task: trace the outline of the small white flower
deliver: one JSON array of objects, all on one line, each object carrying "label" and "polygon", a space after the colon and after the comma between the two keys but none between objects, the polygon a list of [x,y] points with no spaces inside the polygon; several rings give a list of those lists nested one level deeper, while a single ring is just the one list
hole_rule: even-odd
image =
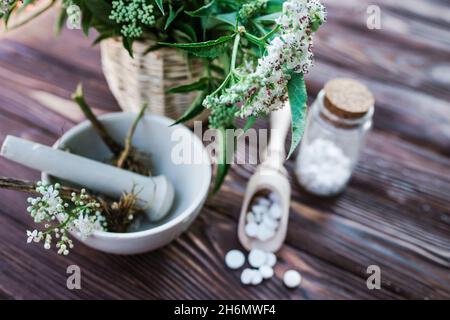
[{"label": "small white flower", "polygon": [[79,237],[83,238],[84,239],[90,236],[94,231],[99,229],[98,226],[98,219],[93,219],[87,215],[83,215],[83,213],[80,213],[77,219],[74,220],[73,223],[75,229]]},{"label": "small white flower", "polygon": [[27,243],[30,243],[36,239],[38,235],[38,231],[37,230],[33,230],[32,232],[28,230],[27,231]]},{"label": "small white flower", "polygon": [[[44,230],[40,231],[35,230],[31,231],[27,231],[27,243],[44,241],[44,249],[49,250],[52,246],[53,237],[59,240],[55,244],[58,254],[65,255],[69,254],[69,249],[73,248],[73,243],[68,237],[68,232],[75,232],[83,239],[89,236],[96,230],[106,230],[106,218],[102,215],[100,203],[91,200],[85,189],[81,190],[80,195],[72,193],[72,202],[69,208],[69,204],[64,202],[60,195],[59,189],[62,187],[58,184],[52,186],[43,182],[37,182],[36,191],[40,193],[42,197],[30,198],[26,201],[31,204],[27,210],[36,223],[42,223]],[[52,223],[55,219],[59,219],[60,225]]]},{"label": "small white flower", "polygon": [[47,203],[47,212],[51,215],[53,215],[61,211],[61,206],[62,200],[59,196],[59,191],[53,188],[53,186],[49,186],[42,194],[42,196],[43,194],[42,201]]}]

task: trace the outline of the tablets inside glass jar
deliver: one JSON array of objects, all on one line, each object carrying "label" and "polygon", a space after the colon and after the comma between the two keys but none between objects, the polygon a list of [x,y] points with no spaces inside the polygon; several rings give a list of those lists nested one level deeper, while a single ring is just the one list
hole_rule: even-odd
[{"label": "tablets inside glass jar", "polygon": [[306,190],[320,196],[329,196],[337,194],[344,189],[351,176],[352,170],[352,162],[346,155],[341,148],[336,145],[333,141],[319,138],[310,143],[302,145],[302,153],[297,159],[297,168],[296,173],[300,183]]}]

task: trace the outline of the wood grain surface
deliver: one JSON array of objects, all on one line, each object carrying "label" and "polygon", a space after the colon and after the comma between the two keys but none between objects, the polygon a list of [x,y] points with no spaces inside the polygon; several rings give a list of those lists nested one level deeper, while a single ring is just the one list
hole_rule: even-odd
[{"label": "wood grain surface", "polygon": [[[415,0],[405,1],[383,0],[325,1],[329,12],[329,22],[319,31],[316,43],[316,65],[307,77],[311,102],[326,81],[337,76],[349,76],[362,80],[374,93],[377,101],[374,126],[348,189],[338,198],[326,200],[307,195],[298,187],[294,175],[294,160],[287,163],[293,190],[287,242],[280,252],[274,278],[257,287],[241,286],[238,273],[227,270],[223,261],[226,251],[239,247],[236,233],[238,216],[247,180],[255,170],[253,165],[234,166],[220,194],[209,200],[193,226],[175,242],[155,252],[131,257],[109,255],[92,250],[79,243],[67,258],[44,250],[41,245],[26,245],[25,231],[34,225],[26,210],[26,195],[0,190],[0,299],[326,299],[450,299],[450,4],[444,0]],[[99,50],[77,31],[65,30],[59,38],[52,35],[55,16],[53,12],[41,17],[28,26],[2,36],[0,40],[0,141],[10,134],[49,144],[84,118],[69,99],[77,83],[83,81],[87,97],[99,114],[120,109],[109,91],[101,70]],[[0,158],[0,175],[28,179],[39,179],[38,173]],[[377,264],[382,269],[382,290],[367,290],[366,267]],[[291,268],[299,270],[303,277],[302,285],[297,290],[288,290],[281,284],[284,271]],[[366,26],[368,4],[380,5],[382,17],[382,30],[369,30]],[[82,269],[82,290],[68,290],[66,268],[74,263]],[[266,121],[258,121],[257,126],[267,127]]]}]

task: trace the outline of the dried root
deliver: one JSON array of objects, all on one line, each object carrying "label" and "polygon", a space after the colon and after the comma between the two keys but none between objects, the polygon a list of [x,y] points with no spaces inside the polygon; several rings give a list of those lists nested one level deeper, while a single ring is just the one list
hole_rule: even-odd
[{"label": "dried root", "polygon": [[149,155],[138,151],[132,145],[132,140],[138,125],[144,115],[147,108],[147,104],[143,105],[127,135],[124,143],[124,147],[113,139],[103,125],[97,118],[88,104],[86,103],[83,92],[82,86],[80,83],[72,97],[72,98],[79,106],[86,117],[91,123],[94,129],[113,154],[111,161],[112,164],[120,168],[146,176],[151,176],[151,171],[149,163]]},{"label": "dried root", "polygon": [[[87,192],[88,197],[87,201],[93,200],[101,204],[102,213],[106,220],[109,232],[126,232],[128,228],[135,218],[144,212],[143,209],[138,206],[138,197],[134,192],[123,194],[119,201],[104,197]],[[33,195],[40,195],[36,190],[38,185],[37,182],[33,182],[5,177],[0,177],[0,189],[5,189],[23,192]],[[59,191],[59,196],[64,199],[70,200],[73,193],[79,194],[81,193],[81,189],[67,187],[62,186]]]}]

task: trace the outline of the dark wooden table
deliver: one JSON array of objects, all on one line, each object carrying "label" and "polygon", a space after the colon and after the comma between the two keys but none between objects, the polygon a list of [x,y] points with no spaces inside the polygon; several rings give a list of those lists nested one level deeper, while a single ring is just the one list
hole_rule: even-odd
[{"label": "dark wooden table", "polygon": [[[338,76],[351,76],[362,80],[374,91],[377,101],[374,127],[352,181],[345,193],[337,199],[325,200],[305,195],[297,186],[293,173],[294,161],[287,163],[293,188],[290,222],[286,244],[280,252],[275,278],[257,287],[245,287],[240,284],[238,272],[231,272],[224,266],[223,257],[228,250],[239,247],[236,235],[236,223],[247,180],[254,171],[254,165],[234,166],[220,195],[209,201],[192,227],[171,245],[152,253],[127,257],[103,254],[76,243],[76,248],[67,258],[45,250],[39,245],[26,245],[25,231],[34,226],[26,211],[26,195],[8,191],[0,191],[0,299],[47,298],[79,299],[83,298],[210,299],[380,299],[434,299],[450,298],[450,6],[446,0],[377,1],[382,13],[382,30],[369,30],[366,25],[368,1],[347,0],[343,1],[327,1],[330,21],[321,29],[316,44],[317,64],[307,78],[311,99],[316,95],[326,80]],[[79,32],[66,30],[59,39],[52,36],[54,16],[51,12],[26,27],[2,37],[0,41],[0,142],[10,133],[51,145],[64,131],[84,119],[69,98],[79,80],[83,81],[88,99],[101,113],[119,110],[102,74],[98,47],[92,48]],[[0,158],[0,175],[28,179],[39,179],[39,174]],[[302,287],[293,291],[283,287],[281,277],[287,268],[297,268],[303,276]],[[66,268],[74,263],[82,268],[82,289],[70,291],[66,287]],[[367,290],[366,267],[377,264],[382,269],[382,290]]]}]

